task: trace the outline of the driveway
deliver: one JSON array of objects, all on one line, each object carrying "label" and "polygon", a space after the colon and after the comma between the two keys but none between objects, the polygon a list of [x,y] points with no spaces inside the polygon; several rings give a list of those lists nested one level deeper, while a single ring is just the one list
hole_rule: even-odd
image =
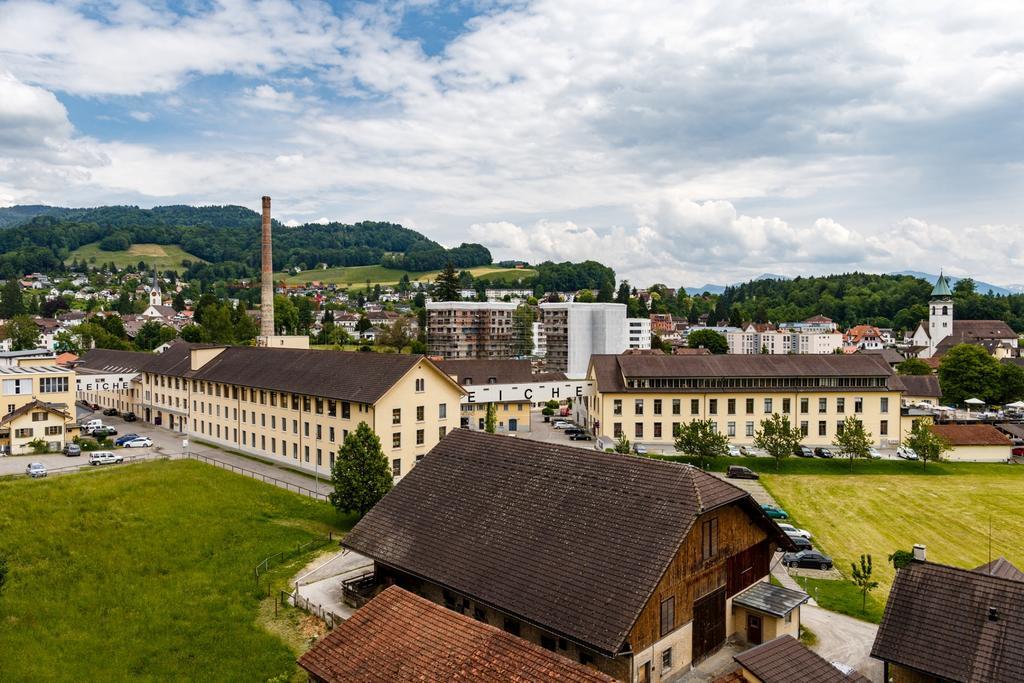
[{"label": "driveway", "polygon": [[373,560],[348,550],[344,550],[329,556],[322,556],[305,568],[294,580],[294,584],[303,597],[346,619],[350,618],[355,611],[343,603],[342,582],[347,579],[355,577],[373,569]]},{"label": "driveway", "polygon": [[875,683],[883,683],[883,663],[869,656],[878,629],[877,625],[808,604],[801,607],[801,622],[817,635],[818,641],[812,649],[828,661],[836,661],[851,666]]}]

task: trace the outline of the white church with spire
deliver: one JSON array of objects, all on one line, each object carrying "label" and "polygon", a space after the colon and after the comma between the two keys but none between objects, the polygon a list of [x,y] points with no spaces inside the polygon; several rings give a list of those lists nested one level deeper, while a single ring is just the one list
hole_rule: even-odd
[{"label": "white church with spire", "polygon": [[920,322],[910,339],[913,348],[917,349],[917,358],[930,358],[940,356],[954,346],[965,343],[981,345],[998,358],[1018,356],[1018,335],[1002,320],[954,320],[954,297],[948,280],[941,271],[930,295],[928,320]]}]

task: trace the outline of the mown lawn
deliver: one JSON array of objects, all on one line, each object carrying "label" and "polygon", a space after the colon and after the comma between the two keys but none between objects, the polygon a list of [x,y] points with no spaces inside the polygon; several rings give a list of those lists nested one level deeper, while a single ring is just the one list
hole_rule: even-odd
[{"label": "mown lawn", "polygon": [[273,603],[266,596],[268,583],[282,585],[286,574],[313,555],[309,552],[265,577],[261,595],[256,591],[252,567],[263,558],[330,531],[337,533],[349,528],[353,520],[339,515],[328,505],[196,462],[178,461],[149,463],[56,478],[0,482],[0,551],[7,553],[11,572],[7,588],[0,598],[0,680],[122,680],[127,678],[193,680],[266,680],[273,677],[296,678],[296,644],[282,641],[297,615],[285,614],[274,624]]},{"label": "mown lawn", "polygon": [[178,245],[134,244],[127,250],[109,252],[101,250],[98,242],[84,245],[71,252],[65,262],[69,264],[76,259],[94,264],[114,262],[117,267],[122,268],[129,265],[136,265],[142,260],[151,268],[156,268],[160,270],[183,270],[182,261],[190,261],[194,263],[203,262],[203,260],[185,251]]},{"label": "mown lawn", "polygon": [[[371,285],[393,285],[398,283],[402,276],[407,274],[412,282],[433,282],[440,271],[415,272],[389,268],[378,265],[365,266],[336,267],[324,269],[304,271],[292,276],[278,274],[289,284],[301,284],[317,281],[327,284],[350,285],[357,289],[364,289],[368,279]],[[468,269],[475,277],[485,277],[492,280],[514,285],[519,281],[536,276],[536,271],[532,269],[515,269],[490,266],[481,266]]]},{"label": "mown lawn", "polygon": [[793,458],[783,463],[783,474],[762,473],[761,481],[792,517],[789,521],[812,532],[815,545],[831,556],[844,576],[850,577],[851,565],[862,553],[873,555],[873,575],[882,584],[876,592],[883,604],[896,572],[886,558],[897,549],[910,550],[915,542],[926,544],[929,560],[970,569],[989,561],[989,524],[992,530],[991,557],[1003,556],[1024,568],[1024,467],[1017,465],[970,463],[929,464],[925,473],[920,464],[882,461],[856,463],[854,475],[835,463]]}]

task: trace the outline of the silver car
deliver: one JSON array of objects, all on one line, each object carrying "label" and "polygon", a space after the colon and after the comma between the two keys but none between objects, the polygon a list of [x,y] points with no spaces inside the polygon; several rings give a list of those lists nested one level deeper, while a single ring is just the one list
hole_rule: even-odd
[{"label": "silver car", "polygon": [[33,478],[46,477],[48,473],[45,465],[41,463],[30,463],[26,468],[26,473],[28,476]]}]

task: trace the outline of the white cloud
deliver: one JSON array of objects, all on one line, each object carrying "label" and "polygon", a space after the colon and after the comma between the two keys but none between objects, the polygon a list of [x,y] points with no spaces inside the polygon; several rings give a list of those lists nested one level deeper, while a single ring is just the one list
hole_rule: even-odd
[{"label": "white cloud", "polygon": [[[336,15],[327,3],[241,0],[194,6],[182,17],[155,3],[112,2],[83,11],[75,4],[0,0],[0,43],[9,77],[0,87],[18,94],[20,105],[0,99],[0,198],[39,197],[58,203],[203,201],[257,205],[259,194],[272,193],[284,216],[404,220],[446,244],[477,238],[506,256],[561,259],[598,258],[637,281],[728,280],[769,271],[793,275],[826,270],[974,267],[991,279],[1017,280],[1024,145],[1017,122],[1024,95],[1024,15],[1005,3],[983,0],[971,3],[793,2],[546,0],[489,9],[439,53],[425,54],[401,19],[401,6],[352,5]],[[134,99],[125,114],[153,114],[153,133],[168,117],[194,134],[138,145],[77,135],[55,92],[118,101],[118,95],[158,94]],[[194,78],[228,74],[220,93],[186,91]],[[34,151],[11,153],[15,142]]]},{"label": "white cloud", "polygon": [[145,123],[151,121],[154,115],[151,112],[134,110],[129,112],[129,116],[137,121]]}]

